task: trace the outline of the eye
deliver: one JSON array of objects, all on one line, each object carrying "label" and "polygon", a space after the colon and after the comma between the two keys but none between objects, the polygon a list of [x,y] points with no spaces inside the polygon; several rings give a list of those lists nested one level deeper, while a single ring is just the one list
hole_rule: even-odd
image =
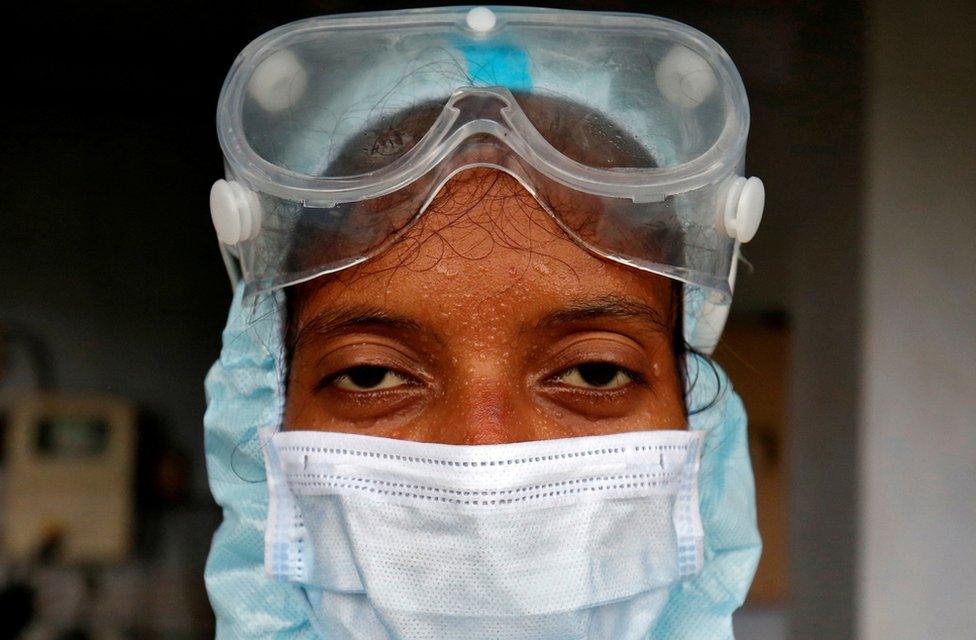
[{"label": "eye", "polygon": [[386,367],[374,365],[360,365],[345,370],[325,380],[321,386],[333,386],[344,391],[359,392],[375,391],[393,388],[411,383],[410,379]]},{"label": "eye", "polygon": [[636,374],[615,364],[604,362],[590,362],[575,366],[564,371],[555,378],[557,382],[574,387],[588,389],[617,389],[634,382],[638,379]]}]

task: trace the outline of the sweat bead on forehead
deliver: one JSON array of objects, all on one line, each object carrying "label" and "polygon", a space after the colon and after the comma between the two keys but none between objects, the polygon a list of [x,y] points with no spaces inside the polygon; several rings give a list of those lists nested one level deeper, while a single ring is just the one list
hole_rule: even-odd
[{"label": "sweat bead on forehead", "polygon": [[517,305],[568,302],[584,293],[609,294],[615,290],[640,291],[649,301],[663,304],[671,288],[667,281],[611,263],[584,250],[569,237],[518,182],[506,174],[492,169],[471,169],[455,176],[417,223],[385,253],[337,275],[323,286],[320,294],[340,303],[345,296],[373,296],[384,304],[422,304],[435,301],[449,305],[430,309],[437,316],[469,321],[498,319],[502,309]]}]

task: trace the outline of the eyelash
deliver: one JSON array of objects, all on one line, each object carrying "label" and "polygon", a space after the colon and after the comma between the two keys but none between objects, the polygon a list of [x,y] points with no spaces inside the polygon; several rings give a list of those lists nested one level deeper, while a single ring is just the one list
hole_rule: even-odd
[{"label": "eyelash", "polygon": [[[592,360],[579,363],[564,369],[549,378],[548,382],[559,384],[571,388],[574,392],[581,393],[601,394],[618,393],[633,385],[647,386],[647,381],[645,376],[638,372],[609,361]],[[562,383],[559,381],[570,373],[588,365],[604,365],[612,367],[617,370],[613,378],[622,373],[629,378],[629,383],[620,386],[611,388],[591,387],[584,387]]]},{"label": "eyelash", "polygon": [[[646,386],[647,382],[645,377],[640,373],[614,363],[605,361],[587,361],[565,368],[549,378],[548,382],[569,388],[578,393],[604,394],[611,393],[617,393],[633,385]],[[319,391],[332,387],[347,393],[363,395],[372,394],[380,394],[408,386],[416,386],[417,381],[410,376],[390,367],[364,364],[351,367],[329,375],[323,378],[317,384],[314,390]],[[588,365],[606,365],[615,369],[614,375],[607,384],[615,379],[621,373],[629,379],[627,383],[614,387],[608,388],[597,386],[587,386],[568,384],[561,381],[575,371],[582,376],[581,368]],[[380,369],[383,375],[376,384],[380,384],[385,380],[386,376],[391,374],[400,378],[403,382],[389,387],[369,388],[360,390],[342,389],[338,387],[338,383],[344,379],[349,379],[353,371],[367,369]]]},{"label": "eyelash", "polygon": [[384,374],[377,385],[382,382],[388,374],[392,374],[402,379],[403,383],[388,387],[377,389],[352,390],[346,389],[338,389],[343,392],[362,395],[383,393],[403,387],[414,386],[418,384],[416,379],[391,367],[380,365],[363,364],[347,368],[324,377],[315,385],[315,391],[321,391],[330,388],[337,388],[337,383],[344,379],[349,379],[351,374],[357,370],[368,369],[380,369]]}]

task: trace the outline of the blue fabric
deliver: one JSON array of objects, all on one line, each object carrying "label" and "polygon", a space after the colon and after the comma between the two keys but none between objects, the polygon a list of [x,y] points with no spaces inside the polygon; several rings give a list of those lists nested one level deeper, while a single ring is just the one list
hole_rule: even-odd
[{"label": "blue fabric", "polygon": [[754,480],[748,450],[746,414],[740,398],[733,390],[727,376],[719,367],[696,356],[688,356],[689,411],[697,412],[690,417],[689,428],[706,432],[700,472],[700,507],[704,533],[704,567],[700,575],[673,586],[666,605],[649,638],[670,640],[703,639],[725,640],[733,638],[732,613],[742,605],[754,576],[761,552],[761,544],[757,524]]},{"label": "blue fabric", "polygon": [[529,59],[525,50],[514,47],[493,44],[492,45],[466,42],[460,46],[466,58],[470,80],[475,86],[503,86],[513,91],[532,89],[532,79],[529,69]]},{"label": "blue fabric", "polygon": [[302,591],[296,585],[268,580],[263,571],[264,533],[268,502],[263,460],[256,431],[263,426],[280,426],[283,403],[280,298],[271,296],[262,298],[252,305],[242,304],[243,285],[236,292],[223,338],[223,348],[219,359],[210,370],[205,385],[208,407],[204,418],[206,459],[211,492],[223,509],[224,521],[214,536],[205,572],[206,587],[217,619],[216,637],[231,639],[264,638],[310,639],[317,638],[308,615],[308,603]]},{"label": "blue fabric", "polygon": [[[206,569],[206,586],[217,617],[217,638],[320,638],[311,620],[308,600],[299,586],[266,578],[264,571],[264,530],[268,505],[268,490],[257,431],[260,427],[280,428],[284,402],[283,297],[280,293],[245,303],[238,287],[223,336],[223,350],[205,380],[208,406],[205,418],[205,447],[211,491],[224,511],[224,521],[214,537]],[[746,438],[746,418],[742,404],[721,370],[691,355],[688,360],[690,428],[706,431],[700,478],[700,503],[704,535],[704,569],[700,574],[673,587],[664,610],[650,638],[671,640],[732,638],[731,614],[743,602],[758,562],[760,543],[756,525],[755,494]]]}]

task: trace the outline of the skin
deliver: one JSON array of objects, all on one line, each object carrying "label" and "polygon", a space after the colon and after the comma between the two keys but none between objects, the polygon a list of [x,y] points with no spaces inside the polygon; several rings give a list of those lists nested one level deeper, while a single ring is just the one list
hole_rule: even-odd
[{"label": "skin", "polygon": [[574,243],[513,177],[495,170],[480,168],[459,173],[441,191],[433,205],[406,234],[383,253],[355,267],[296,286],[290,292],[293,317],[285,428],[335,431],[448,444],[495,444],[654,429],[684,429],[687,420],[673,342],[675,328],[671,281],[599,258]]}]

